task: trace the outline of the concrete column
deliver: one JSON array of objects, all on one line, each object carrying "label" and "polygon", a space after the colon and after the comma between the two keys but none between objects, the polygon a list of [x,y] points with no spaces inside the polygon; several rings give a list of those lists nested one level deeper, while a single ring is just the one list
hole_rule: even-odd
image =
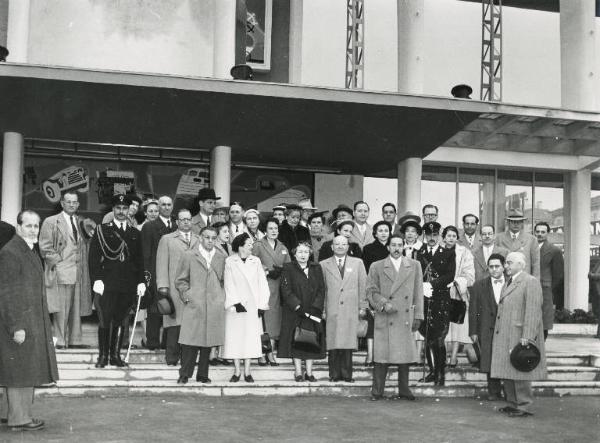
[{"label": "concrete column", "polygon": [[10,0],[8,10],[7,41],[7,47],[10,53],[6,61],[17,63],[26,63],[28,60],[28,48],[30,13],[30,0]]},{"label": "concrete column", "polygon": [[4,137],[2,167],[1,211],[0,218],[4,221],[11,224],[16,225],[16,219],[18,214],[21,210],[22,204],[23,175],[24,151],[24,141],[23,137],[20,133],[12,132],[5,132]]},{"label": "concrete column", "polygon": [[227,206],[229,206],[230,202],[231,178],[231,147],[225,146],[217,146],[211,150],[210,176],[211,186],[215,191],[217,196],[221,197],[220,204]]},{"label": "concrete column", "polygon": [[424,19],[424,0],[397,0],[397,23],[398,28],[397,33],[398,69],[398,92],[414,94],[422,94],[424,89],[424,63],[425,44],[424,40],[425,36]]},{"label": "concrete column", "polygon": [[598,81],[595,75],[595,0],[560,0],[560,31],[561,53],[561,89],[562,107],[579,110],[596,110],[595,98]]},{"label": "concrete column", "polygon": [[410,210],[420,214],[421,208],[421,189],[422,167],[422,158],[408,158],[398,163],[397,169],[398,171],[398,214],[401,215]]},{"label": "concrete column", "polygon": [[588,310],[588,300],[589,284],[587,276],[590,268],[590,229],[591,209],[590,205],[591,185],[591,170],[581,170],[566,174],[565,196],[567,212],[565,222],[565,307],[570,310],[577,309]]},{"label": "concrete column", "polygon": [[235,64],[235,42],[236,20],[236,0],[219,0],[214,2],[214,32],[213,55],[213,77],[224,79],[231,79],[230,70]]},{"label": "concrete column", "polygon": [[290,0],[290,17],[289,40],[289,77],[288,82],[292,84],[301,84],[302,64],[302,47],[303,25],[303,0]]}]

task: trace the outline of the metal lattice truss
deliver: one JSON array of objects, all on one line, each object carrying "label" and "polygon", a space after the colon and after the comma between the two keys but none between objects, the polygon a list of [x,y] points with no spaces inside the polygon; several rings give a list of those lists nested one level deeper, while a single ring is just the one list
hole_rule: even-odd
[{"label": "metal lattice truss", "polygon": [[502,101],[502,0],[482,0],[482,42],[480,99],[486,101]]},{"label": "metal lattice truss", "polygon": [[347,0],[347,17],[346,62],[345,87],[351,89],[363,89],[364,85],[364,60],[363,56],[364,50],[364,0]]}]

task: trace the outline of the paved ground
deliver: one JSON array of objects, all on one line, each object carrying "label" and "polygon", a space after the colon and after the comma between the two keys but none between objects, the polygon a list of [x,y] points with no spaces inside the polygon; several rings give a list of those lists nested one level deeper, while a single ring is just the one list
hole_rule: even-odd
[{"label": "paved ground", "polygon": [[[306,397],[292,398],[267,398],[251,397],[229,398],[187,398],[169,397],[161,398],[55,398],[38,400],[34,406],[36,414],[48,423],[45,430],[20,434],[0,427],[0,442],[138,442],[170,441],[183,442],[231,442],[235,441],[302,442],[334,441],[341,442],[395,441],[408,442],[572,442],[583,443],[600,441],[600,397],[541,398],[537,401],[536,416],[527,418],[509,418],[495,410],[503,404],[464,399],[423,399],[416,402],[370,402],[365,398]],[[101,423],[113,423],[105,427]]]}]

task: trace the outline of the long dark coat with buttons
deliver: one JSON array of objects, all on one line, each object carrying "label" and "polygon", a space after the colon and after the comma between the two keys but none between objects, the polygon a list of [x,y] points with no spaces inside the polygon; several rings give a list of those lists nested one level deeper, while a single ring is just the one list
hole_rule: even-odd
[{"label": "long dark coat with buttons", "polygon": [[480,349],[480,355],[479,368],[481,372],[489,373],[491,368],[492,343],[493,339],[498,306],[495,299],[492,283],[492,279],[488,276],[475,282],[470,290],[469,319],[469,336],[477,335]]},{"label": "long dark coat with buttons", "polygon": [[[59,380],[45,290],[44,275],[41,261],[36,252],[30,248],[21,237],[15,236],[0,250],[0,386],[13,387],[33,387]],[[13,341],[14,333],[19,330],[25,330],[25,341],[19,345]]]}]

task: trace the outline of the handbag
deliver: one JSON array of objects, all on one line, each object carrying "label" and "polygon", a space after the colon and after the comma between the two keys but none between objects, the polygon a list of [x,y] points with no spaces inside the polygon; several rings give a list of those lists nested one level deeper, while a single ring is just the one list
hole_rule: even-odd
[{"label": "handbag", "polygon": [[365,338],[367,334],[368,328],[368,321],[365,319],[359,319],[357,330],[357,337],[360,338]]},{"label": "handbag", "polygon": [[320,338],[320,334],[313,329],[309,329],[303,326],[303,320],[300,321],[295,328],[292,343],[292,347],[297,350],[301,351],[317,353],[321,352]]},{"label": "handbag", "polygon": [[464,322],[466,311],[466,304],[463,300],[450,299],[449,320],[454,323],[463,324]]},{"label": "handbag", "polygon": [[261,350],[263,354],[268,354],[272,352],[272,348],[270,336],[269,335],[266,331],[266,327],[265,323],[264,314],[260,317],[262,318],[262,322],[263,332],[260,337],[261,339]]}]

